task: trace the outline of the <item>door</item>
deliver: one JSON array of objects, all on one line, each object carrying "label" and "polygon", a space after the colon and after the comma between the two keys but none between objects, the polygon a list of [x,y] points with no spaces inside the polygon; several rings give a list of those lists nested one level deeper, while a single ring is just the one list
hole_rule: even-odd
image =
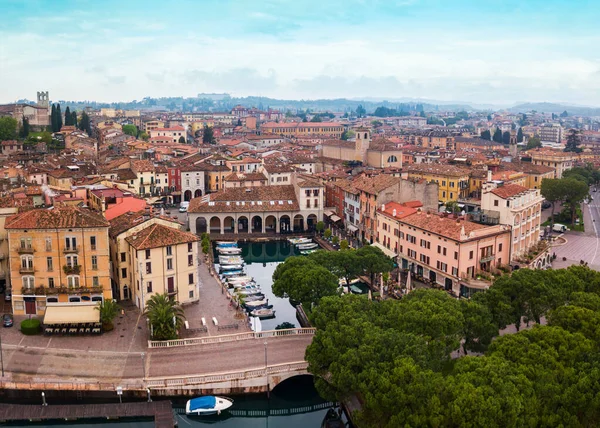
[{"label": "door", "polygon": [[174,293],[175,293],[174,278],[175,277],[168,277],[167,280],[167,291],[169,294]]},{"label": "door", "polygon": [[25,314],[28,315],[35,315],[37,314],[36,309],[36,302],[34,301],[25,301]]}]

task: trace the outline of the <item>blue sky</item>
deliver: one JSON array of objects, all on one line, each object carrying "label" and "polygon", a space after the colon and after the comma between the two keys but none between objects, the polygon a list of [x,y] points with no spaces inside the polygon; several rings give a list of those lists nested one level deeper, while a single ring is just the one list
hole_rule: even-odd
[{"label": "blue sky", "polygon": [[392,99],[405,97],[479,103],[512,104],[522,101],[547,101],[600,106],[600,1],[529,0],[492,2],[488,0],[331,0],[311,1],[264,0],[260,1],[230,0],[141,1],[137,0],[0,0],[2,15],[0,33],[0,103],[22,98],[34,98],[36,90],[49,90],[52,99],[90,99],[108,101],[140,99],[146,96],[194,96],[200,92],[227,92],[237,96],[260,95],[281,98],[383,97]]}]

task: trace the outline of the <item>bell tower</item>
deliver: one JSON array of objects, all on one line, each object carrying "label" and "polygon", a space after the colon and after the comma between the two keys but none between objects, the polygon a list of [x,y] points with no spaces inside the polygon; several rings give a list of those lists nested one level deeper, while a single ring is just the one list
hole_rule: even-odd
[{"label": "bell tower", "polygon": [[513,129],[510,133],[509,148],[509,154],[513,159],[517,157],[517,135],[516,133]]},{"label": "bell tower", "polygon": [[364,127],[356,128],[355,147],[355,160],[362,162],[364,167],[367,163],[367,152],[370,146],[371,140],[371,133],[370,129]]},{"label": "bell tower", "polygon": [[49,106],[49,92],[47,91],[38,91],[37,94],[37,105],[40,107],[48,108]]}]

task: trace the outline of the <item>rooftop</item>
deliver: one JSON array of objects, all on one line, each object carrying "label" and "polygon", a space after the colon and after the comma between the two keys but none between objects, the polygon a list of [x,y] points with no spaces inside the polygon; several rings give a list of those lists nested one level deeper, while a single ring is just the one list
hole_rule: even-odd
[{"label": "rooftop", "polygon": [[80,228],[88,228],[109,227],[108,221],[99,213],[86,209],[70,206],[64,206],[47,209],[35,209],[10,217],[6,220],[5,229],[57,229]]},{"label": "rooftop", "polygon": [[523,186],[518,185],[514,184],[510,184],[495,188],[491,192],[501,198],[506,199],[529,191],[529,189]]},{"label": "rooftop", "polygon": [[226,189],[216,193],[213,193],[206,197],[193,198],[190,202],[188,209],[188,213],[223,212],[253,212],[276,211],[296,211],[300,209],[298,204],[294,186],[290,185],[276,185],[278,186],[245,187],[241,187]]},{"label": "rooftop", "polygon": [[188,232],[184,232],[178,229],[169,227],[159,224],[153,224],[126,238],[126,241],[137,250],[142,250],[162,247],[187,243],[199,241],[199,237],[194,234]]},{"label": "rooftop", "polygon": [[471,232],[487,228],[487,226],[461,219],[461,220],[437,214],[428,214],[424,212],[418,212],[402,218],[402,222],[411,226],[448,238],[458,241],[467,240],[464,238],[460,238],[464,227],[464,234],[468,236]]}]

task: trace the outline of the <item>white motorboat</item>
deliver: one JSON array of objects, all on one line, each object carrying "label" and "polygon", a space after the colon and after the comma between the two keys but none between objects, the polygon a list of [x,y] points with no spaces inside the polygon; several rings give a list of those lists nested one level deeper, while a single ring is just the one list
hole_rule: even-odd
[{"label": "white motorboat", "polygon": [[216,244],[218,248],[235,248],[238,246],[237,242],[233,241],[217,241]]},{"label": "white motorboat", "polygon": [[249,289],[239,289],[235,291],[238,295],[239,294],[243,296],[246,296],[258,294],[262,294],[262,292],[260,288],[251,288]]},{"label": "white motorboat", "polygon": [[227,282],[230,284],[239,283],[248,282],[253,280],[253,277],[249,276],[245,275],[247,276],[232,277],[227,279]]},{"label": "white motorboat", "polygon": [[308,243],[312,242],[312,239],[310,238],[290,238],[289,240],[292,244],[297,245],[305,244]]},{"label": "white motorboat", "polygon": [[257,283],[253,281],[248,281],[250,282],[239,283],[229,284],[231,285],[236,289],[241,289],[245,287],[258,287],[258,285]]},{"label": "white motorboat", "polygon": [[220,265],[220,270],[222,271],[226,271],[239,270],[243,269],[243,267],[242,265],[238,265],[233,264],[229,265]]},{"label": "white motorboat", "polygon": [[245,306],[251,308],[255,308],[267,305],[268,303],[268,299],[262,299],[264,300],[251,301],[244,303]]},{"label": "white motorboat", "polygon": [[316,243],[305,243],[307,244],[303,244],[297,245],[297,248],[300,250],[309,250],[318,248],[318,244]]},{"label": "white motorboat", "polygon": [[268,309],[264,308],[266,309],[256,309],[251,311],[250,314],[253,317],[260,319],[272,318],[275,317],[275,310],[271,309]]},{"label": "white motorboat", "polygon": [[188,400],[186,404],[186,415],[210,415],[219,414],[233,405],[233,400],[225,397],[213,396],[201,396]]},{"label": "white motorboat", "polygon": [[249,302],[254,301],[261,300],[265,298],[265,295],[261,293],[259,294],[257,294],[248,296],[244,296],[244,302]]},{"label": "white motorboat", "polygon": [[241,248],[233,247],[218,247],[217,250],[219,254],[226,255],[238,255],[242,253],[242,249]]},{"label": "white motorboat", "polygon": [[246,290],[260,290],[260,287],[256,285],[243,285],[241,286],[236,288],[235,291],[236,292],[240,292]]},{"label": "white motorboat", "polygon": [[219,256],[219,264],[222,265],[240,265],[244,264],[244,262],[241,256]]},{"label": "white motorboat", "polygon": [[244,269],[239,269],[237,270],[228,271],[221,273],[222,278],[223,277],[234,276],[246,273],[242,270]]}]

